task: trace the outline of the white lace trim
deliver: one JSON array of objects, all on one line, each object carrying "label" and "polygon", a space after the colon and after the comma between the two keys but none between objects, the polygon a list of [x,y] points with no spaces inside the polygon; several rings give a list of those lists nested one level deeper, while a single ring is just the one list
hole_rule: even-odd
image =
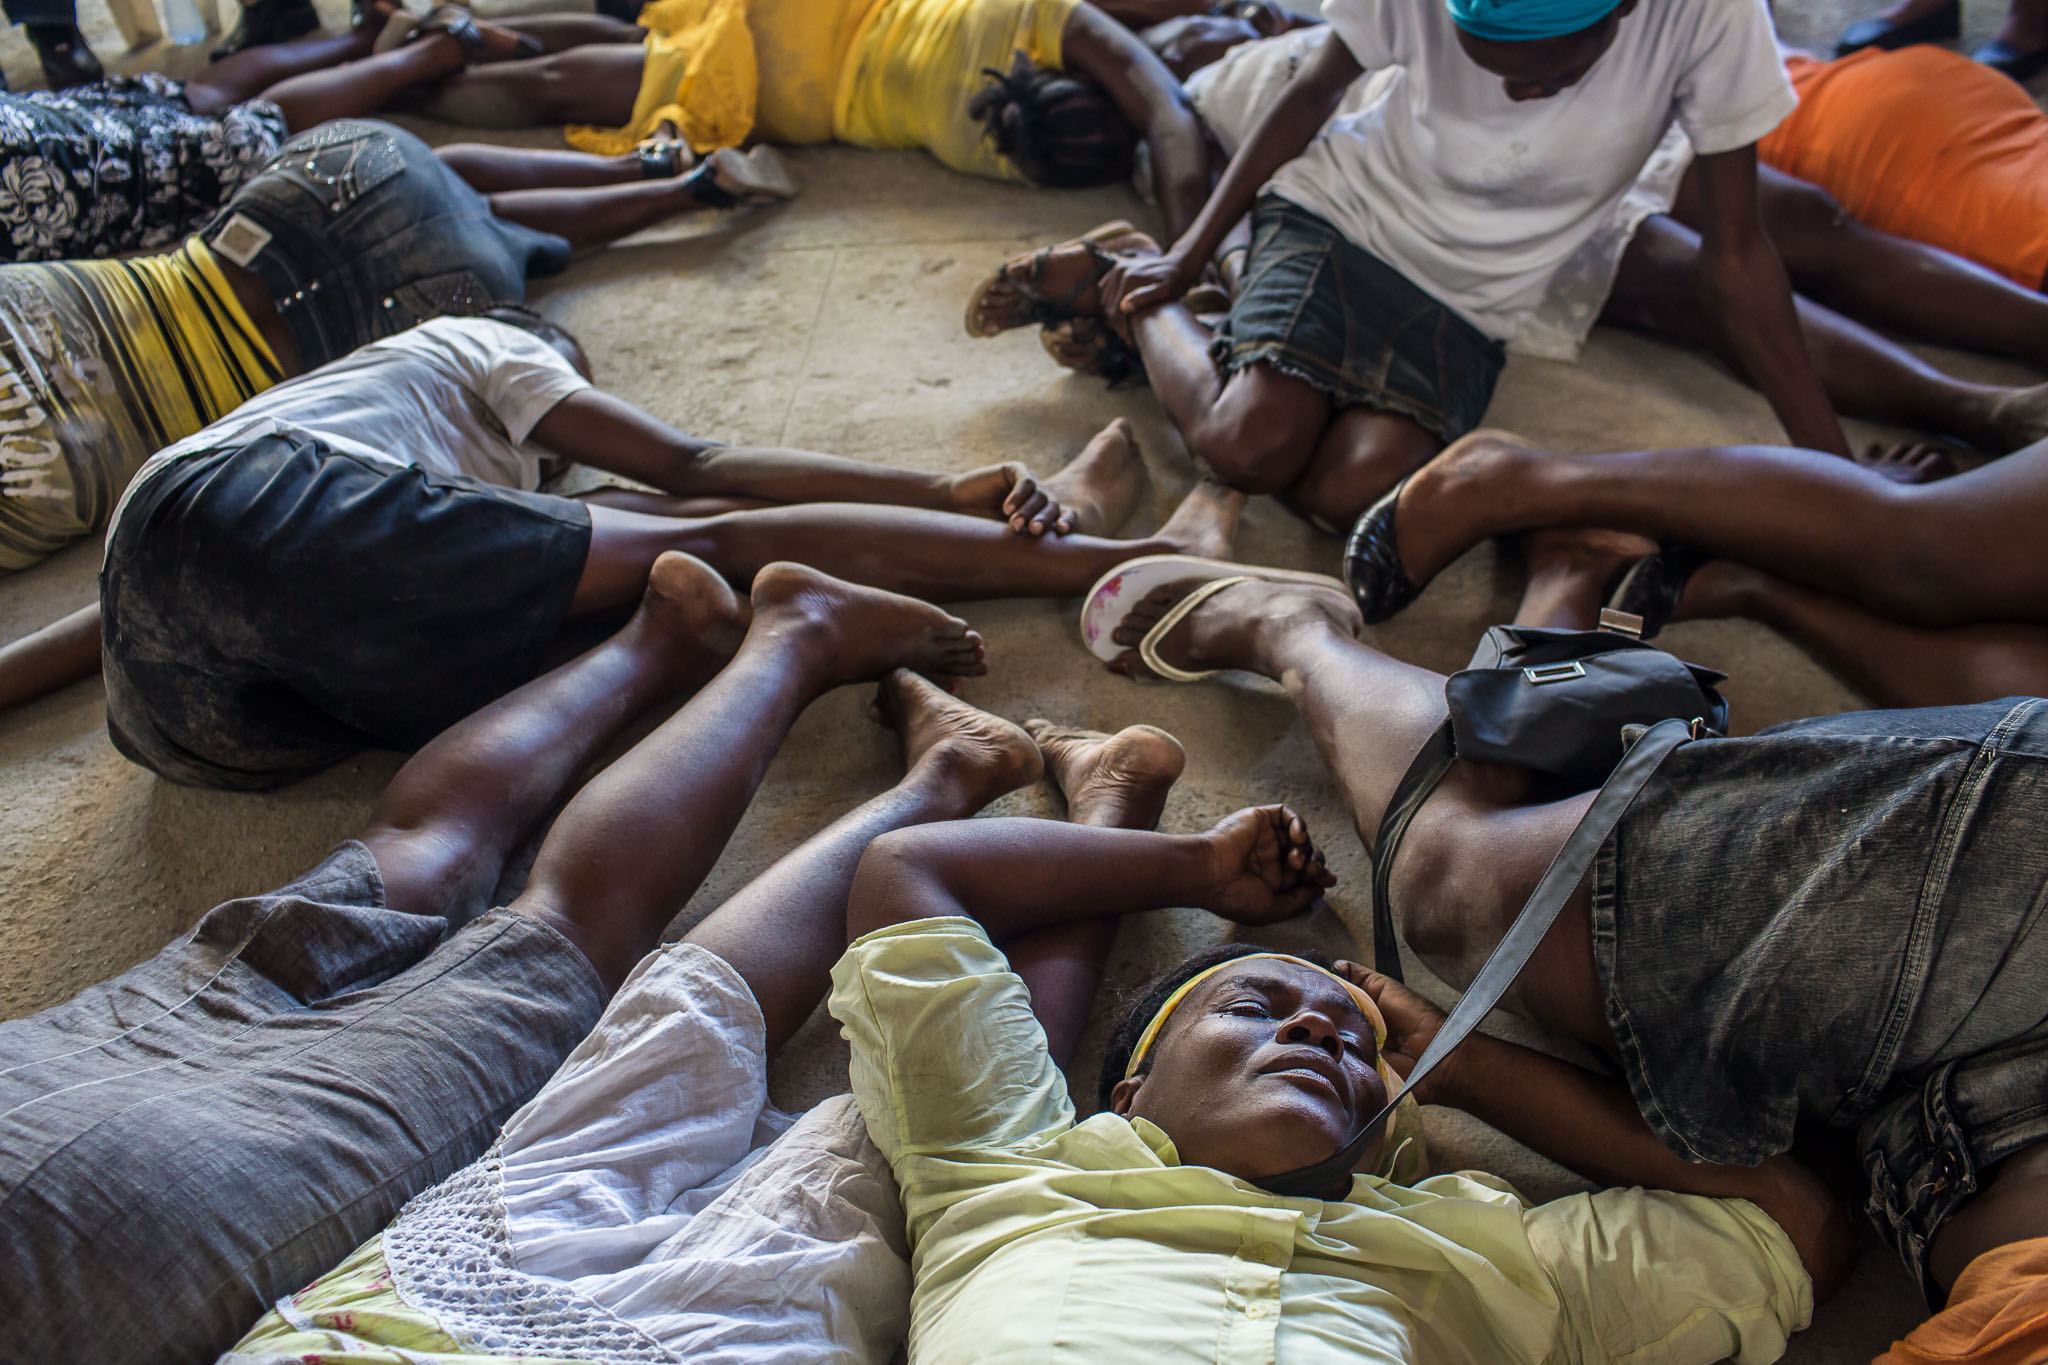
[{"label": "white lace trim", "polygon": [[502,1194],[502,1137],[481,1159],[410,1202],[383,1236],[383,1250],[396,1292],[409,1304],[431,1316],[468,1351],[484,1354],[614,1362],[624,1365],[668,1365],[682,1360],[639,1328],[557,1280],[539,1278],[518,1270],[513,1261]]}]

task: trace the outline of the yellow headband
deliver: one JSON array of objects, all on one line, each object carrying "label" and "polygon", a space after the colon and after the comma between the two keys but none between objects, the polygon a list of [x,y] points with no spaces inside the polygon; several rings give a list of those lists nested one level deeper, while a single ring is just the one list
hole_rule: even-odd
[{"label": "yellow headband", "polygon": [[[1218,972],[1255,960],[1275,960],[1302,966],[1333,979],[1345,988],[1371,1026],[1374,1034],[1376,1049],[1383,1050],[1387,1039],[1387,1027],[1378,1006],[1363,989],[1336,973],[1300,957],[1276,952],[1260,952],[1227,959],[1194,975],[1175,990],[1164,1002],[1143,1031],[1133,1049],[1125,1074],[1125,1080],[1135,1075],[1168,1019],[1193,989]],[[1382,1060],[1378,1068],[1392,1095],[1398,1089],[1400,1082]]]}]

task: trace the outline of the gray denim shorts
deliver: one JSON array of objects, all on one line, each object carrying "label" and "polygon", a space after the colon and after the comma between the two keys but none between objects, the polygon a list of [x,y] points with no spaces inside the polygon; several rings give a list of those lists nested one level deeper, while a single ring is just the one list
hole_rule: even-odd
[{"label": "gray denim shorts", "polygon": [[537,919],[496,910],[450,933],[445,919],[389,911],[374,856],[353,841],[280,891],[223,903],[159,955],[51,1010],[0,1025],[0,1361],[154,1365],[214,1361],[276,1300],[323,1274],[384,1226],[410,1197],[474,1159],[597,1021],[606,1000],[600,980],[576,948]]},{"label": "gray denim shorts", "polygon": [[1314,387],[1340,408],[1360,406],[1409,418],[1447,444],[1480,424],[1505,362],[1505,350],[1406,276],[1349,240],[1326,220],[1274,194],[1260,197],[1252,215],[1252,237],[1243,280],[1227,321],[1213,342],[1213,356],[1228,374],[1261,362]]},{"label": "gray denim shorts", "polygon": [[1748,1165],[1788,1148],[1799,1120],[1859,1129],[1877,1224],[1917,1273],[1934,1230],[1969,1194],[1981,1169],[2048,1134],[2048,758],[2048,699],[2017,698],[1974,706],[1852,713],[1792,723],[1746,738],[1704,740],[1675,750],[1602,850],[1595,868],[1591,927],[1608,1017],[1637,1106],[1668,1146],[1694,1159]]}]

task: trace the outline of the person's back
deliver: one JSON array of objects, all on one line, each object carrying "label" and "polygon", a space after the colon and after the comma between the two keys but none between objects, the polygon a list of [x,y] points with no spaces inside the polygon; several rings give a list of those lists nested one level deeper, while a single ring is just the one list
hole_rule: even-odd
[{"label": "person's back", "polygon": [[158,449],[192,434],[279,381],[279,365],[235,295],[215,256],[196,236],[172,253],[133,260],[0,265],[0,506],[0,572],[25,568],[102,525],[133,474]]}]

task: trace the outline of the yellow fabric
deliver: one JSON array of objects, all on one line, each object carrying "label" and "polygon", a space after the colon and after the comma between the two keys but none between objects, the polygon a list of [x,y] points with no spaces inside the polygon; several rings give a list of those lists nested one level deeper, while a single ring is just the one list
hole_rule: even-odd
[{"label": "yellow fabric", "polygon": [[916,1266],[910,1360],[936,1362],[1275,1362],[1303,1365],[1442,1360],[1508,1362],[1770,1362],[1811,1315],[1811,1286],[1783,1232],[1752,1204],[1636,1190],[1610,1190],[1530,1208],[1498,1180],[1478,1173],[1440,1175],[1409,1186],[1359,1175],[1345,1201],[1279,1198],[1210,1168],[1180,1165],[1170,1139],[1152,1124],[1102,1113],[1080,1124],[1019,980],[973,921],[946,917],[893,927],[855,941],[834,969],[830,1007],[850,1041],[852,1086],[872,1136],[891,1161],[902,1191]]},{"label": "yellow fabric", "polygon": [[[1384,1048],[1387,1038],[1387,1027],[1377,1005],[1365,991],[1348,980],[1310,961],[1290,954],[1262,952],[1231,958],[1196,973],[1178,986],[1165,1000],[1141,1033],[1131,1052],[1125,1071],[1126,1079],[1136,1074],[1168,1019],[1193,990],[1218,972],[1248,961],[1271,960],[1294,963],[1330,977],[1344,987],[1372,1028],[1376,1046]],[[1378,1068],[1391,1093],[1399,1089],[1400,1079],[1389,1071],[1382,1059]]]},{"label": "yellow fabric", "polygon": [[923,147],[952,169],[989,178],[1022,180],[1015,168],[996,154],[967,107],[985,84],[984,68],[1007,69],[1020,49],[1041,66],[1059,68],[1063,61],[1063,33],[1079,0],[883,0],[856,40],[839,91],[833,126],[838,140],[868,147]]},{"label": "yellow fabric", "polygon": [[428,1315],[404,1303],[393,1287],[379,1237],[366,1243],[335,1269],[266,1314],[233,1349],[235,1354],[313,1365],[499,1365],[587,1365],[552,1358],[469,1353]]},{"label": "yellow fabric", "polygon": [[952,168],[994,178],[1021,178],[988,145],[966,108],[983,84],[983,67],[1008,68],[1015,50],[1024,50],[1042,65],[1059,66],[1064,28],[1078,0],[649,0],[639,19],[649,30],[641,83],[630,122],[618,130],[576,125],[567,131],[570,145],[605,156],[624,153],[670,121],[697,152],[741,144],[751,136],[777,143],[806,144],[837,140],[873,147],[924,147]]},{"label": "yellow fabric", "polygon": [[0,265],[0,571],[17,570],[102,527],[134,472],[156,451],[201,429],[281,379],[278,363],[231,289],[215,255],[195,235],[173,252],[133,259]]}]

